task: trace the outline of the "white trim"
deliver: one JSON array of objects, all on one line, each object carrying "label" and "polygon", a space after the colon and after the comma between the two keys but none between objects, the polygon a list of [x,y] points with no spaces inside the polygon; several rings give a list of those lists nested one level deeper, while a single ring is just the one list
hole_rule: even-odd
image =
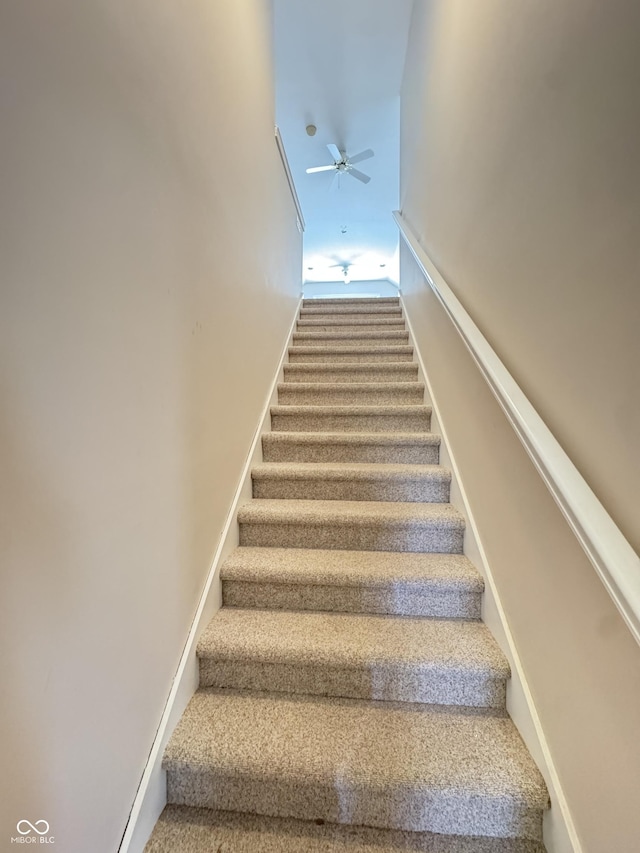
[{"label": "white trim", "polygon": [[199,675],[196,648],[200,635],[221,605],[221,586],[219,580],[219,569],[226,556],[238,546],[237,510],[240,502],[251,498],[251,470],[262,457],[261,436],[270,430],[270,408],[277,400],[277,384],[282,381],[284,364],[296,324],[302,299],[297,304],[293,320],[251,444],[229,512],[227,516],[172,685],[150,752],[119,849],[119,853],[142,853],[155,824],[166,803],[166,774],[162,767],[163,753],[172,732],[199,684]]},{"label": "white trim", "polygon": [[451,451],[446,430],[443,425],[440,412],[402,296],[401,303],[411,342],[418,362],[420,378],[424,382],[432,410],[431,431],[441,435],[440,463],[452,471],[450,502],[462,513],[467,523],[464,540],[464,552],[479,570],[485,579],[485,592],[483,596],[483,620],[509,660],[511,671],[507,694],[507,710],[542,773],[548,788],[552,804],[551,810],[545,813],[543,829],[545,845],[549,853],[583,853],[534,702],[526,677],[487,558],[456,461]]},{"label": "white trim", "polygon": [[300,233],[304,232],[306,226],[294,181],[290,168],[284,145],[278,126],[276,125],[274,129],[275,138],[292,197],[297,211],[297,222]]},{"label": "white trim", "polygon": [[640,558],[636,553],[498,357],[421,246],[418,238],[398,210],[393,214],[403,237],[429,285],[460,335],[520,440],[622,616],[636,641],[640,644]]}]

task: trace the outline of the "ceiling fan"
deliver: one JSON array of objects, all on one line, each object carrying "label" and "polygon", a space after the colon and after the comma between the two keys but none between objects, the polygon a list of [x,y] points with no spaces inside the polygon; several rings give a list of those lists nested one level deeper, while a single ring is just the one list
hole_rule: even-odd
[{"label": "ceiling fan", "polygon": [[345,151],[340,151],[335,144],[328,144],[327,147],[334,160],[334,164],[323,166],[319,166],[306,169],[307,174],[335,170],[339,174],[348,174],[365,184],[371,180],[371,177],[354,168],[354,164],[361,162],[374,156],[374,151],[371,149],[367,149],[352,157],[348,157]]},{"label": "ceiling fan", "polygon": [[349,284],[351,282],[351,278],[350,269],[354,264],[353,262],[342,261],[335,264],[330,265],[329,269],[340,267],[342,271],[343,279],[345,284]]}]

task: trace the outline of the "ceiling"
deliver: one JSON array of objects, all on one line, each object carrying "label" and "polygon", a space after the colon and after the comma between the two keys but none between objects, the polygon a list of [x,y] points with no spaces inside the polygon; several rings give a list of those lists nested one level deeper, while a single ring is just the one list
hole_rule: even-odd
[{"label": "ceiling", "polygon": [[[398,233],[390,212],[398,207],[399,183],[399,97],[413,0],[274,0],[276,116],[306,223],[303,268],[305,281],[342,281],[342,265],[348,263],[351,280],[398,279]],[[357,168],[372,178],[367,185],[344,173],[334,180],[335,171],[306,174],[306,168],[334,162],[326,146],[332,142],[352,156],[371,147],[376,157],[357,164]],[[316,135],[310,138],[305,129],[310,123],[317,127]]]}]

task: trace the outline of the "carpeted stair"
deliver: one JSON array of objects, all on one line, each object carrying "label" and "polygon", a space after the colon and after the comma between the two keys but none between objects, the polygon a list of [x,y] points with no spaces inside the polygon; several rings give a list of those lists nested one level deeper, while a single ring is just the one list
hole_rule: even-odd
[{"label": "carpeted stair", "polygon": [[449,502],[450,473],[438,464],[440,439],[430,432],[430,415],[398,299],[304,300],[272,418],[272,431],[263,437],[263,462],[253,469],[253,499],[239,508],[240,545],[221,567],[223,605],[199,641],[200,687],[172,736],[164,756],[169,804],[155,827],[145,853],[399,853],[542,853],[542,816],[549,803],[544,782],[505,710],[509,663],[480,619],[483,581],[463,553],[464,519]]}]

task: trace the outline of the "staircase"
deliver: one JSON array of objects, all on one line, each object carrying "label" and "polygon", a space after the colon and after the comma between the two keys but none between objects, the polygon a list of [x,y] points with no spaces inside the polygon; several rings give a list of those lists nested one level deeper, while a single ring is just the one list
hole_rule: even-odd
[{"label": "staircase", "polygon": [[223,604],[199,642],[200,686],[171,738],[164,757],[169,801],[147,846],[146,853],[400,853],[542,853],[542,816],[549,803],[545,784],[504,708],[509,664],[480,618],[483,580],[463,552],[464,519],[449,502],[450,472],[439,465],[439,437],[430,432],[430,415],[398,299],[305,300],[272,416],[272,432],[263,437],[263,462],[253,470],[253,500],[239,509],[240,546],[222,566]]}]

